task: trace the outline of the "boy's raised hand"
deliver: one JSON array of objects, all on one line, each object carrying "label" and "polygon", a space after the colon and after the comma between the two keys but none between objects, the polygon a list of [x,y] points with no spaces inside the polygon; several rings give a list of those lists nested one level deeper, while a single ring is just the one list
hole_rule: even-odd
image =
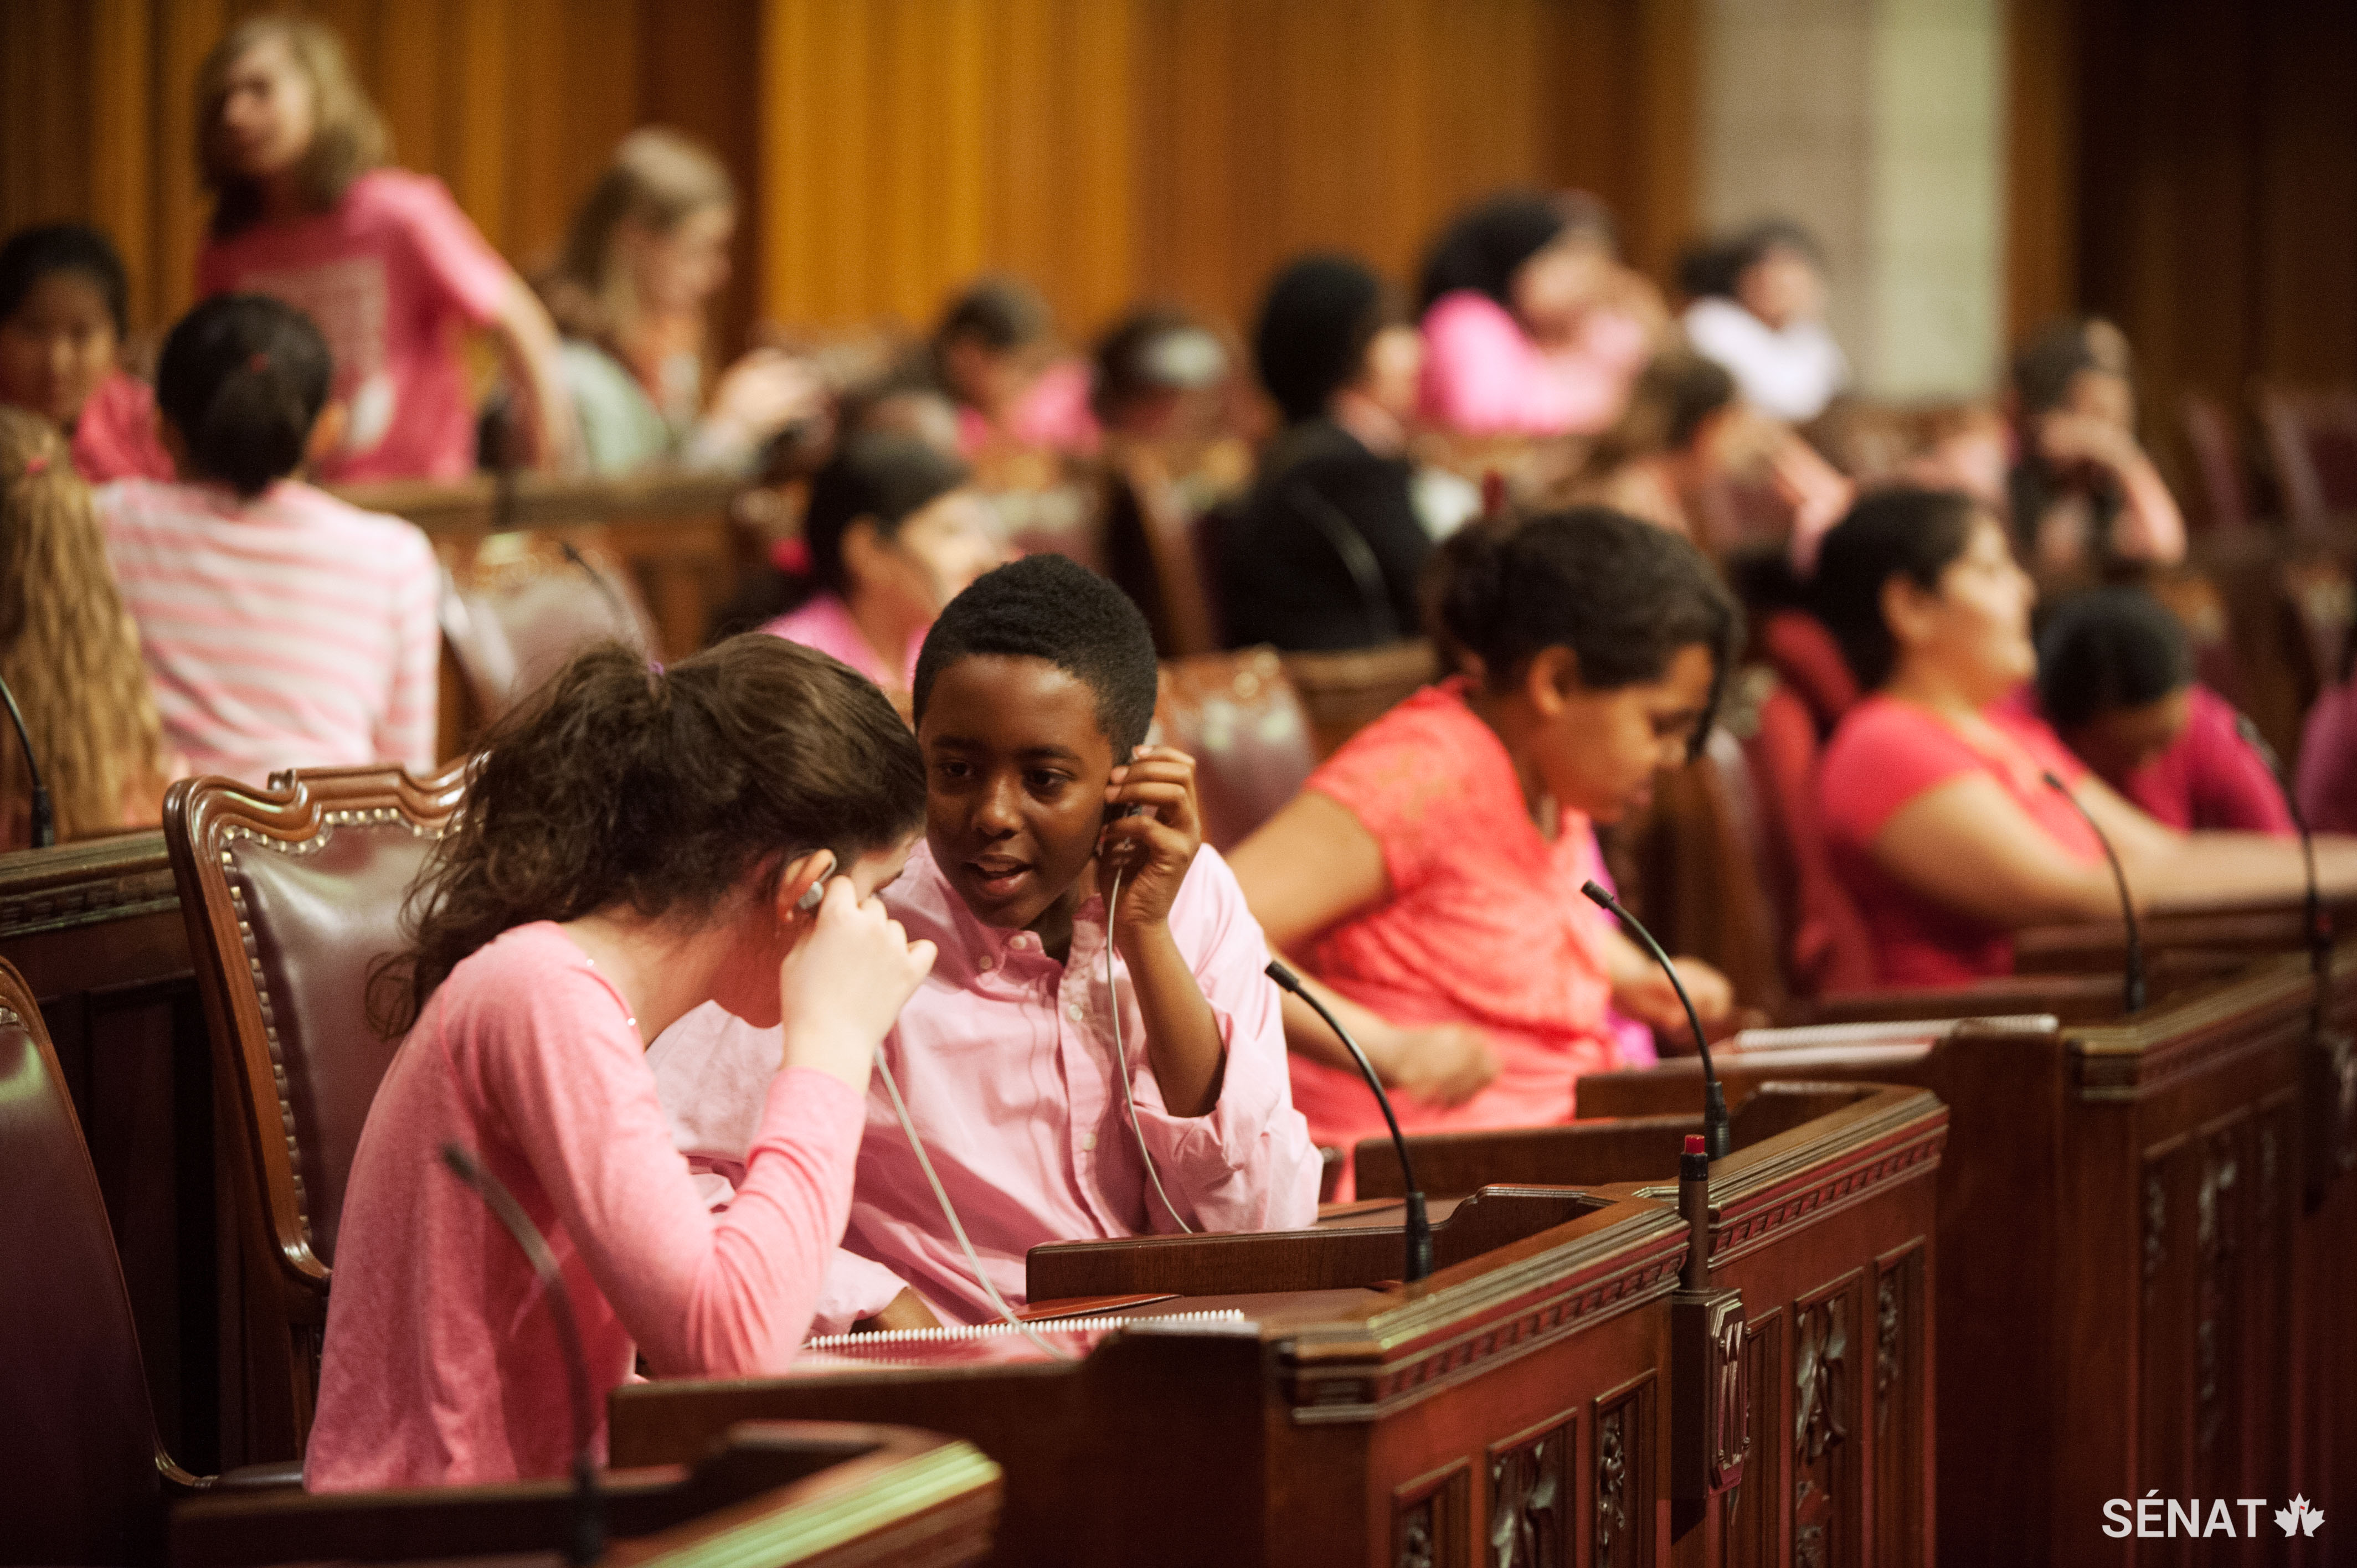
[{"label": "boy's raised hand", "polygon": [[862,901],[847,876],[831,879],[810,930],[781,961],[780,977],[784,1025],[781,1067],[805,1066],[834,1075],[861,1094],[866,1092],[876,1049],[934,962],[936,949],[931,940],[908,941],[904,929],[888,916],[879,897]]},{"label": "boy's raised hand", "polygon": [[1126,939],[1142,930],[1163,925],[1202,839],[1192,757],[1174,748],[1156,746],[1137,747],[1131,762],[1113,768],[1106,791],[1106,805],[1116,811],[1134,805],[1144,808],[1134,815],[1119,816],[1106,825],[1100,837],[1097,869],[1100,894],[1107,892],[1116,871],[1122,878],[1119,907],[1108,912],[1114,941],[1126,952]]}]

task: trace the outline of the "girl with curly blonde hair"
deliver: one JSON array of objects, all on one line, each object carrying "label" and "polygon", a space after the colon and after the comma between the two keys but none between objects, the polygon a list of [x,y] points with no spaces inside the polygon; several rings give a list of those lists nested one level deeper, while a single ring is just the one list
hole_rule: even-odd
[{"label": "girl with curly blonde hair", "polygon": [[[59,842],[157,822],[163,789],[170,774],[135,627],[117,591],[87,487],[76,473],[65,440],[46,421],[21,410],[0,407],[0,674],[16,696],[49,796]],[[29,842],[31,791],[24,758],[12,736],[0,747],[0,846],[19,847]]]}]

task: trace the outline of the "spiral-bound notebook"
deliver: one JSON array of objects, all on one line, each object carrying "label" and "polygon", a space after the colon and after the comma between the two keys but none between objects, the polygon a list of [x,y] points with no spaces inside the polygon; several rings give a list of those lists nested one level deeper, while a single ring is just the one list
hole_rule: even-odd
[{"label": "spiral-bound notebook", "polygon": [[789,1375],[815,1375],[882,1367],[924,1368],[1044,1363],[1057,1359],[1032,1340],[1034,1334],[1060,1357],[1080,1359],[1116,1330],[1139,1333],[1257,1332],[1240,1309],[1088,1316],[1027,1324],[1029,1333],[1006,1323],[815,1337],[807,1342]]}]

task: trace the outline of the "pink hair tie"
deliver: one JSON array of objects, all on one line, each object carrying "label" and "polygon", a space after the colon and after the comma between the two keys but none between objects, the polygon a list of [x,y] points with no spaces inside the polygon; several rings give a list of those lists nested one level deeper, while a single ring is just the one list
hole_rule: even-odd
[{"label": "pink hair tie", "polygon": [[44,473],[48,469],[49,460],[46,454],[37,454],[27,458],[24,464],[23,472],[27,477]]}]

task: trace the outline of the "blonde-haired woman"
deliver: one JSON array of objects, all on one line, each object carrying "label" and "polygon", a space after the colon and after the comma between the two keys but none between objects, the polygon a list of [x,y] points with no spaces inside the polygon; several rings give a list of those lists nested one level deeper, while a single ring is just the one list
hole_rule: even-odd
[{"label": "blonde-haired woman", "polygon": [[764,444],[788,424],[820,413],[825,398],[822,383],[800,361],[775,349],[756,349],[731,367],[705,399],[707,309],[727,278],[738,210],[735,184],[713,154],[675,131],[650,126],[627,136],[576,214],[559,263],[541,282],[542,293],[565,338],[560,363],[578,415],[588,465],[598,473],[619,473],[666,461],[698,469],[739,470],[749,467]]},{"label": "blonde-haired woman", "polygon": [[200,70],[196,131],[203,179],[217,199],[209,239],[198,263],[199,294],[266,293],[308,314],[328,341],[337,366],[334,393],[346,416],[314,464],[323,484],[404,478],[457,478],[475,467],[477,433],[457,341],[464,328],[486,328],[500,344],[536,459],[557,467],[572,462],[578,435],[556,362],[556,334],[540,301],[432,177],[384,166],[391,146],[380,116],[355,82],[334,31],[310,18],[265,15],[240,24],[216,46]]},{"label": "blonde-haired woman", "polygon": [[[0,407],[0,672],[16,699],[50,799],[59,842],[157,822],[163,789],[170,773],[136,629],[117,592],[87,487],[76,473],[64,438],[45,421],[25,411]],[[0,848],[29,844],[31,787],[15,735],[5,734],[0,743]]]}]

